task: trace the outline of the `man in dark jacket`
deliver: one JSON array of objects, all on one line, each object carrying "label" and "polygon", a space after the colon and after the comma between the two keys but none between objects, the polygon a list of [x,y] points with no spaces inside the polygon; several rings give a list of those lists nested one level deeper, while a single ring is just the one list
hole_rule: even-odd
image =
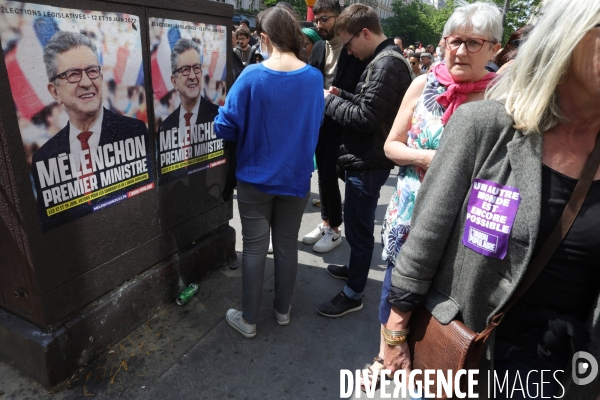
[{"label": "man in dark jacket", "polygon": [[242,60],[236,52],[235,48],[237,45],[237,31],[233,29],[232,34],[232,54],[233,52],[232,59],[232,68],[233,82],[235,82],[243,70],[245,66]]},{"label": "man in dark jacket", "polygon": [[[248,19],[241,19],[240,24],[240,28],[243,27],[244,27],[250,31],[250,23]],[[253,37],[255,36],[250,35],[249,41],[249,45],[252,46],[256,45],[258,42],[257,38]]]},{"label": "man in dark jacket", "polygon": [[[302,238],[302,242],[309,245],[314,244],[313,251],[321,253],[327,252],[342,244],[340,227],[342,223],[342,203],[338,180],[337,163],[339,150],[341,143],[342,127],[328,116],[326,116],[320,130],[318,142],[315,153],[318,172],[319,194],[321,202],[321,214],[322,222],[312,231]],[[338,0],[318,0],[313,7],[314,19],[319,34],[323,40],[315,42],[308,63],[322,72],[324,89],[334,86],[344,90],[353,91],[357,84],[366,64],[355,57],[350,56],[342,47],[342,41],[335,33],[335,21],[341,12],[341,8]]]},{"label": "man in dark jacket", "polygon": [[[347,266],[328,265],[328,272],[334,277],[347,280],[342,292],[329,301],[321,304],[317,308],[322,315],[336,317],[362,309],[362,298],[367,279],[374,247],[374,226],[375,212],[381,189],[395,163],[386,158],[383,147],[406,91],[412,80],[408,65],[401,55],[399,48],[383,34],[376,11],[362,4],[353,4],[345,9],[337,18],[336,31],[348,53],[364,61],[371,61],[362,75],[353,94],[335,87],[325,90],[326,102],[326,114],[344,128],[338,166],[344,169],[346,178],[344,212],[346,237],[351,249],[350,259]],[[385,56],[380,58],[376,55],[385,51]],[[389,49],[396,53],[390,54]],[[370,76],[366,83],[369,70]]]},{"label": "man in dark jacket", "polygon": [[251,36],[250,31],[246,28],[242,27],[237,30],[237,45],[234,49],[234,51],[237,55],[242,61],[244,66],[249,63],[249,59],[251,48],[249,41]]}]

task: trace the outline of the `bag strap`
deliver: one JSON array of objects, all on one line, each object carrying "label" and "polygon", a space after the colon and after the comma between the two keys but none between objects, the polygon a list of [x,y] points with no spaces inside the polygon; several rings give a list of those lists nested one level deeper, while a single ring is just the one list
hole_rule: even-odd
[{"label": "bag strap", "polygon": [[370,80],[372,73],[375,68],[375,64],[381,59],[385,57],[394,57],[402,61],[406,67],[411,77],[411,83],[416,77],[410,66],[408,62],[401,54],[394,50],[385,50],[378,53],[372,61],[366,66],[367,74],[365,80],[361,88],[360,93],[362,95],[365,87]]},{"label": "bag strap", "polygon": [[549,261],[559,245],[567,234],[579,212],[586,197],[595,175],[600,165],[600,131],[595,141],[595,146],[585,165],[578,182],[562,214],[560,219],[534,259],[530,263],[523,278],[514,293],[504,307],[492,319],[489,325],[478,336],[476,341],[485,340],[498,325],[502,320],[506,314],[518,301],[539,275]]},{"label": "bag strap", "polygon": [[[374,69],[375,69],[375,64],[381,59],[385,57],[394,57],[402,61],[406,67],[409,73],[411,78],[411,83],[416,77],[410,66],[408,62],[401,54],[394,50],[386,50],[377,54],[377,56],[366,66],[367,74],[365,80],[362,86],[359,94],[362,95],[368,82],[369,82]],[[379,124],[380,129],[385,137],[389,134],[389,129],[387,125],[383,119],[382,119]]]}]

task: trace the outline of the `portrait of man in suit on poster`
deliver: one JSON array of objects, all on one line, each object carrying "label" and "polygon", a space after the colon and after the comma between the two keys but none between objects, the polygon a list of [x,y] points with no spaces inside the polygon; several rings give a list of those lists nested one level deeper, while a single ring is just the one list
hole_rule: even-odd
[{"label": "portrait of man in suit on poster", "polygon": [[[163,132],[176,128],[182,138],[183,148],[190,148],[188,153],[193,153],[191,148],[193,145],[190,140],[191,132],[194,126],[209,123],[211,127],[205,132],[212,132],[212,124],[218,112],[218,106],[202,96],[203,90],[203,76],[201,55],[202,53],[199,45],[191,39],[180,38],[171,49],[171,82],[180,99],[180,105],[159,125],[159,132]],[[188,175],[188,168],[181,168],[160,176],[168,182]],[[204,141],[212,138],[205,138]]]},{"label": "portrait of man in suit on poster", "polygon": [[[69,179],[83,181],[78,195],[87,195],[108,186],[107,179],[101,180],[97,162],[92,163],[92,154],[103,154],[102,169],[105,173],[113,165],[123,164],[128,171],[117,178],[113,174],[111,184],[145,173],[149,174],[146,183],[152,180],[151,168],[145,147],[148,140],[148,131],[145,124],[140,120],[120,115],[103,107],[103,75],[96,45],[84,34],[77,32],[58,31],[49,41],[44,48],[43,57],[48,80],[47,89],[56,102],[65,109],[69,121],[65,126],[34,153],[32,165],[39,212],[44,231],[92,212],[95,204],[107,202],[112,198],[123,195],[123,190],[116,191],[67,209],[52,216],[47,215],[49,193],[47,181],[40,182],[44,175],[40,168],[49,168],[44,163],[54,158],[68,155]],[[126,144],[137,143],[137,163],[125,164],[125,150]],[[52,205],[74,198],[57,192],[53,192]],[[128,150],[127,161],[132,159]],[[130,185],[125,190],[132,190]]]}]

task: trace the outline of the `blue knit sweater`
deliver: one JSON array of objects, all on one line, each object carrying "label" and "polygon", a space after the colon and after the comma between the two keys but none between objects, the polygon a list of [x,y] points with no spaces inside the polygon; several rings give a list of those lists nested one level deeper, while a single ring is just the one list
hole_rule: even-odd
[{"label": "blue knit sweater", "polygon": [[304,197],[310,189],[310,179],[313,168],[313,155],[317,142],[324,111],[323,78],[318,70],[308,65],[298,70],[290,72],[273,71],[260,63],[246,67],[227,95],[225,105],[219,108],[219,114],[215,117],[214,129],[217,136],[224,139],[237,142],[237,163],[236,176],[238,181],[251,184],[260,191],[271,194]]}]

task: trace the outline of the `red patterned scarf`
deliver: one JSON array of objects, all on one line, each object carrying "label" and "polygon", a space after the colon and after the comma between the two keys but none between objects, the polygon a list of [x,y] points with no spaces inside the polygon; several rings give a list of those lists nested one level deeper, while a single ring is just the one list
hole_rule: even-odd
[{"label": "red patterned scarf", "polygon": [[443,124],[445,125],[458,106],[464,102],[468,94],[474,92],[481,92],[485,90],[489,84],[498,74],[491,72],[485,75],[481,80],[474,82],[455,82],[448,70],[446,64],[441,63],[432,67],[432,71],[435,75],[438,82],[447,88],[446,92],[436,97],[437,102],[445,108],[446,110],[441,118]]}]

